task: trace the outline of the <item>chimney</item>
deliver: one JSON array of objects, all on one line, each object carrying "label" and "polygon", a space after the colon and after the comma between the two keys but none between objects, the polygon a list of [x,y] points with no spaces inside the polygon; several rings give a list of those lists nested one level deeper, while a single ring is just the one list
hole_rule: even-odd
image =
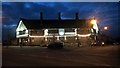
[{"label": "chimney", "polygon": [[59,12],[58,15],[58,19],[61,20],[61,12]]},{"label": "chimney", "polygon": [[43,14],[44,13],[40,12],[40,20],[43,20]]},{"label": "chimney", "polygon": [[40,12],[40,25],[42,25],[43,19],[43,14],[44,13]]},{"label": "chimney", "polygon": [[76,20],[79,20],[79,15],[77,11],[75,15],[76,16]]}]

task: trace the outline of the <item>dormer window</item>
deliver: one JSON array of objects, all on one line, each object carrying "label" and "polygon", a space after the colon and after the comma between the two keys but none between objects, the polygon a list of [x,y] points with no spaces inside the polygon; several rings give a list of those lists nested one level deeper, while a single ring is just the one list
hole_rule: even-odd
[{"label": "dormer window", "polygon": [[26,30],[22,30],[24,31],[19,31],[19,35],[22,35],[26,33]]},{"label": "dormer window", "polygon": [[28,30],[22,21],[22,19],[19,23],[19,24],[16,30],[16,36],[17,38],[28,37]]}]

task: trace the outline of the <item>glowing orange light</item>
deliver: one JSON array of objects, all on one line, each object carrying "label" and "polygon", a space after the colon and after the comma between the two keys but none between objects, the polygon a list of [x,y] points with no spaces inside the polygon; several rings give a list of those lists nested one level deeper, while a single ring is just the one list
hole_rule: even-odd
[{"label": "glowing orange light", "polygon": [[96,20],[92,20],[91,23],[91,24],[95,25],[93,24],[96,24],[97,21]]}]

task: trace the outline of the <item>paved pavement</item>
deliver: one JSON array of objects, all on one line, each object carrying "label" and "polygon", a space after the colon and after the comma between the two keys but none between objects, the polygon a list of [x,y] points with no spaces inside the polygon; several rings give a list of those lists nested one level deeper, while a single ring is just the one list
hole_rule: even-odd
[{"label": "paved pavement", "polygon": [[65,47],[62,49],[58,49],[58,50],[56,49],[52,50],[54,49],[49,49],[45,47],[38,47],[40,46],[33,47],[27,46],[29,47],[24,47],[20,48],[18,45],[16,48],[16,46],[5,48],[7,47],[3,47],[3,51],[2,51],[3,56],[2,61],[3,66],[118,66],[119,64],[119,53],[118,55],[119,47],[116,45],[112,46],[111,44],[110,46],[94,47]]},{"label": "paved pavement", "polygon": [[0,68],[2,65],[2,43],[0,43]]}]

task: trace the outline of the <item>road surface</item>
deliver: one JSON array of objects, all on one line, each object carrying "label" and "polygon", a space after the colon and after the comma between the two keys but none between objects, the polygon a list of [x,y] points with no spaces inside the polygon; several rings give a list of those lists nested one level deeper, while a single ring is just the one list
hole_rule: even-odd
[{"label": "road surface", "polygon": [[2,66],[118,66],[119,64],[119,60],[118,56],[119,57],[118,53],[119,49],[118,45],[111,45],[109,46],[104,46],[100,47],[102,46],[90,47],[65,47],[62,49],[57,50],[49,49],[45,47],[36,47],[38,46],[34,47],[29,47],[31,46],[20,48],[19,46],[17,47],[7,47],[9,48],[3,47],[2,60]]}]

